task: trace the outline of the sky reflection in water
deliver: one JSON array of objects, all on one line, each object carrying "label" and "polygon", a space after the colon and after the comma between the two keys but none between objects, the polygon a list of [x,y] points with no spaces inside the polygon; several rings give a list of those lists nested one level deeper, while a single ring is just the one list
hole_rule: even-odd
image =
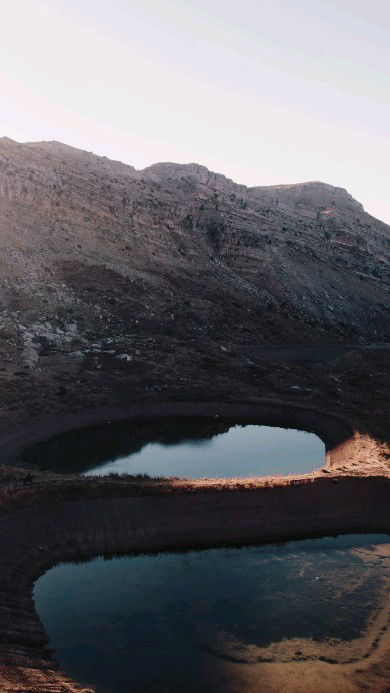
[{"label": "sky reflection in water", "polygon": [[148,443],[139,452],[100,464],[87,471],[86,475],[105,475],[110,473],[145,474],[152,476],[171,476],[193,478],[224,478],[266,476],[276,474],[297,474],[310,472],[324,463],[325,447],[323,443],[316,435],[297,430],[255,425],[232,426],[227,432],[205,440],[185,440],[174,444]]},{"label": "sky reflection in water", "polygon": [[61,668],[77,680],[97,686],[97,691],[223,691],[223,670],[227,662],[247,663],[277,656],[278,643],[286,639],[304,655],[306,647],[324,648],[329,639],[340,639],[333,656],[341,656],[343,643],[360,637],[371,616],[380,613],[384,575],[389,569],[389,537],[385,535],[347,535],[273,545],[153,555],[125,556],[106,561],[102,558],[79,564],[61,564],[51,569],[36,582],[34,593],[38,613],[49,635]]}]

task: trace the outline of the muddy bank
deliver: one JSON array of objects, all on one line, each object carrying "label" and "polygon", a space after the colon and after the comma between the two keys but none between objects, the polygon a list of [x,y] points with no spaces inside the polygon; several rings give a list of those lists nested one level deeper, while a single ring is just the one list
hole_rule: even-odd
[{"label": "muddy bank", "polygon": [[[303,409],[346,422],[350,428],[388,442],[388,352],[384,349],[352,349],[334,361],[297,363],[277,361],[264,362],[256,357],[256,346],[231,345],[228,351],[221,351],[212,345],[177,343],[173,340],[170,345],[148,343],[147,377],[136,366],[137,354],[125,367],[119,359],[114,360],[122,370],[120,374],[110,369],[107,364],[101,369],[99,364],[84,364],[82,372],[65,375],[58,369],[53,372],[45,367],[35,374],[26,371],[11,379],[4,372],[0,373],[0,463],[7,463],[18,449],[69,430],[135,416],[171,416],[186,414],[213,416],[219,413],[220,403],[224,403],[235,416],[241,406],[246,407],[245,416],[253,414],[252,407],[262,406],[262,415],[281,405],[289,410]],[[320,420],[316,431],[321,438]]]}]

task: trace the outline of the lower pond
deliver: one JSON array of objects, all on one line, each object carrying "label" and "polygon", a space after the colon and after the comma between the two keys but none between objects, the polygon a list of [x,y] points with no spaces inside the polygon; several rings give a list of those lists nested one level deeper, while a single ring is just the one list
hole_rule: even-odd
[{"label": "lower pond", "polygon": [[280,428],[249,422],[240,424],[230,420],[189,417],[180,419],[114,423],[109,425],[66,433],[47,441],[37,444],[25,452],[20,460],[22,465],[29,465],[45,470],[93,475],[124,474],[157,477],[207,478],[226,478],[297,474],[308,473],[323,465],[325,460],[325,445],[315,434],[293,429]]},{"label": "lower pond", "polygon": [[241,548],[222,548],[199,551],[126,556],[57,565],[38,579],[33,590],[36,607],[61,669],[77,681],[95,687],[97,691],[168,692],[229,691],[233,676],[239,676],[243,691],[254,668],[270,662],[298,662],[319,660],[343,664],[365,658],[386,628],[383,624],[390,567],[390,536],[377,535],[349,535]]}]

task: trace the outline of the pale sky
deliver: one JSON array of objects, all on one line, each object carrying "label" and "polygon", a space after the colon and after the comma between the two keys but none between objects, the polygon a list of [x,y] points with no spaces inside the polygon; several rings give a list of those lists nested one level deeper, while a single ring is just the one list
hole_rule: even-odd
[{"label": "pale sky", "polygon": [[18,141],[57,140],[143,168],[158,161],[197,162],[249,186],[319,180],[346,188],[373,215],[390,223],[390,197],[388,193],[390,150],[389,126],[390,0],[136,0],[0,0],[1,14],[0,45],[0,133]]}]

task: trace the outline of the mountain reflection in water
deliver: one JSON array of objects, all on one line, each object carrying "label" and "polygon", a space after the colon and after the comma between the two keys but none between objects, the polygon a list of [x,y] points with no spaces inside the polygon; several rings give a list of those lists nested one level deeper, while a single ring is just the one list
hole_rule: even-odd
[{"label": "mountain reflection in water", "polygon": [[277,474],[302,473],[310,472],[323,463],[325,455],[324,443],[315,435],[296,430],[254,425],[233,426],[227,431],[206,439],[195,440],[186,438],[180,441],[165,443],[158,442],[146,444],[139,452],[116,459],[94,467],[88,471],[87,475],[104,475],[112,473],[143,474],[156,477],[160,476],[194,478],[227,478],[264,476]]},{"label": "mountain reflection in water", "polygon": [[325,445],[315,434],[298,430],[259,425],[251,422],[237,424],[234,420],[200,417],[189,417],[163,420],[144,420],[133,423],[120,422],[66,433],[36,444],[24,452],[20,461],[22,465],[37,467],[44,470],[104,475],[112,473],[158,477],[227,478],[311,472],[324,463]]}]

